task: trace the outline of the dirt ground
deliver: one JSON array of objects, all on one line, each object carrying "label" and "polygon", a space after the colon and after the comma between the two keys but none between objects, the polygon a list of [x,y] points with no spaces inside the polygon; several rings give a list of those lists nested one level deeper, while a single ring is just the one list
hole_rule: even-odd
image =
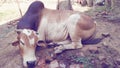
[{"label": "dirt ground", "polygon": [[[102,36],[106,37],[99,42],[100,43],[92,44],[84,44],[84,47],[82,49],[70,50],[65,51],[55,57],[54,60],[57,60],[59,64],[63,64],[65,67],[66,68],[77,68],[77,65],[79,66],[78,68],[120,68],[120,24],[119,20],[109,20],[105,17],[103,15],[99,14],[98,16],[96,15],[91,16],[94,18],[97,23],[97,28],[96,39]],[[16,27],[16,22],[13,21],[3,25],[0,25],[0,68],[23,68],[22,63],[22,59],[19,53],[19,51],[18,47],[15,47],[11,45],[12,42],[16,40],[16,38],[17,34],[14,31]],[[41,51],[38,47],[36,54],[39,58],[40,56],[40,62],[37,68],[47,68],[47,65],[49,65],[50,57],[49,57],[52,51],[52,49],[48,48],[41,49]],[[46,61],[46,63],[44,63],[44,58]],[[61,68],[65,68],[63,67],[58,67]],[[91,13],[94,14],[94,12]],[[100,17],[98,18],[99,15]]]}]

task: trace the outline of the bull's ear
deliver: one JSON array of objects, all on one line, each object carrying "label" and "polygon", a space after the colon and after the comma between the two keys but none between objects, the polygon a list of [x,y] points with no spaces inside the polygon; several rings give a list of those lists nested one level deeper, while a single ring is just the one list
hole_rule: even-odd
[{"label": "bull's ear", "polygon": [[16,41],[12,43],[12,46],[17,46],[19,43],[19,41]]},{"label": "bull's ear", "polygon": [[37,42],[37,46],[46,47],[46,43],[43,41],[41,40]]},{"label": "bull's ear", "polygon": [[37,35],[40,35],[38,34],[40,33],[36,32]]}]

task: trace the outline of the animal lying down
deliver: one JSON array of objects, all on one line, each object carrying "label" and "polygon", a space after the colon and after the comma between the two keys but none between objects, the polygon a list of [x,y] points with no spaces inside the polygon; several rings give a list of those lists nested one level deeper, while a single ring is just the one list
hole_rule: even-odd
[{"label": "animal lying down", "polygon": [[40,20],[39,27],[38,26],[39,40],[42,41],[52,41],[53,43],[62,44],[61,46],[55,47],[55,53],[59,53],[66,49],[74,49],[83,47],[83,45],[81,43],[82,40],[86,40],[93,36],[95,32],[96,26],[96,25],[93,20],[89,17],[83,14],[78,13],[73,11],[63,11],[53,10],[47,9],[43,9],[43,13],[41,14],[43,14]]},{"label": "animal lying down", "polygon": [[[83,39],[84,41],[90,38],[95,34],[96,26],[96,25],[93,19],[90,17],[86,15],[75,11],[65,10],[54,10],[45,8],[43,3],[40,1],[36,1],[31,4],[29,8],[33,9],[32,8],[34,7],[30,7],[33,6],[37,6],[33,4],[35,4],[40,5],[38,9],[37,13],[31,13],[32,12],[28,10],[26,13],[30,13],[31,14],[25,14],[18,24],[17,23],[17,28],[16,32],[18,33],[17,39],[19,40],[13,43],[14,46],[17,45],[19,46],[21,57],[22,55],[23,61],[23,65],[28,68],[35,67],[37,60],[35,54],[35,49],[37,45],[40,46],[47,46],[48,42],[45,41],[51,41],[52,43],[61,44],[61,45],[54,48],[54,53],[60,53],[65,50],[68,49],[75,49],[82,48],[83,46],[81,42]],[[30,16],[36,16],[34,17],[28,17]],[[32,21],[28,21],[31,20],[32,18]],[[38,19],[37,20],[37,21],[34,20]],[[33,24],[35,25],[32,25]]]}]

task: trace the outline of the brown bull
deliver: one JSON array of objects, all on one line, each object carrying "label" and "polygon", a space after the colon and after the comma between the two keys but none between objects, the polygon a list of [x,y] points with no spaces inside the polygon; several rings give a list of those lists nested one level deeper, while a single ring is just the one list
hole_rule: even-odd
[{"label": "brown bull", "polygon": [[[59,53],[66,49],[74,49],[83,47],[83,45],[81,43],[82,40],[86,40],[90,38],[95,33],[96,25],[93,20],[93,19],[86,15],[82,14],[78,12],[66,10],[62,11],[58,10],[53,10],[44,8],[41,13],[41,17],[38,30],[39,36],[39,40],[41,40],[46,41],[46,40],[61,44],[62,42],[62,46],[59,46],[55,48],[55,53]],[[67,42],[67,43],[65,42],[66,40]]]},{"label": "brown bull", "polygon": [[[34,27],[36,26],[30,26],[30,28],[26,28],[27,25],[32,25],[33,22],[29,23],[30,22],[25,22],[24,21],[25,25],[21,25],[20,23],[16,26],[22,27],[21,30],[17,31],[18,33],[18,40],[19,46],[21,53],[21,54],[23,58],[23,62],[24,66],[28,67],[30,66],[34,67],[35,65],[36,58],[35,55],[35,50],[37,43],[41,46],[41,42],[38,41],[43,41],[46,43],[44,43],[47,47],[47,42],[45,41],[52,41],[52,43],[56,43],[60,45],[60,46],[54,48],[55,52],[53,53],[60,53],[64,50],[69,49],[73,49],[82,48],[83,46],[81,42],[83,39],[84,41],[90,38],[94,35],[96,28],[96,24],[95,24],[93,19],[90,17],[84,14],[78,12],[67,10],[54,10],[48,9],[43,7],[44,5],[41,1],[40,3],[42,6],[42,9],[40,9],[38,14],[39,18],[39,22],[37,22],[34,24],[38,26]],[[36,32],[31,29],[31,28],[35,28],[33,27],[37,28],[37,32],[39,33],[39,37],[37,36]],[[26,18],[28,17],[25,18],[28,20],[30,20]],[[35,20],[37,19],[32,19]],[[37,39],[39,38],[39,40]]]}]

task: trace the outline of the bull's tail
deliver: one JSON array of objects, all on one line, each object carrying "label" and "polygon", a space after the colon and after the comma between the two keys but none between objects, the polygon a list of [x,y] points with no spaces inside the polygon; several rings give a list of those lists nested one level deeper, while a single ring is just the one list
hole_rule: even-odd
[{"label": "bull's tail", "polygon": [[[96,38],[96,35],[97,31],[95,31],[95,32],[89,39],[85,40],[82,41],[82,44],[98,44],[99,43],[104,39],[110,35],[107,35],[101,34],[101,36]],[[93,23],[97,24],[96,21]]]},{"label": "bull's tail", "polygon": [[105,37],[101,37],[99,38],[91,38],[87,40],[83,41],[82,40],[82,44],[97,44],[101,42]]}]

